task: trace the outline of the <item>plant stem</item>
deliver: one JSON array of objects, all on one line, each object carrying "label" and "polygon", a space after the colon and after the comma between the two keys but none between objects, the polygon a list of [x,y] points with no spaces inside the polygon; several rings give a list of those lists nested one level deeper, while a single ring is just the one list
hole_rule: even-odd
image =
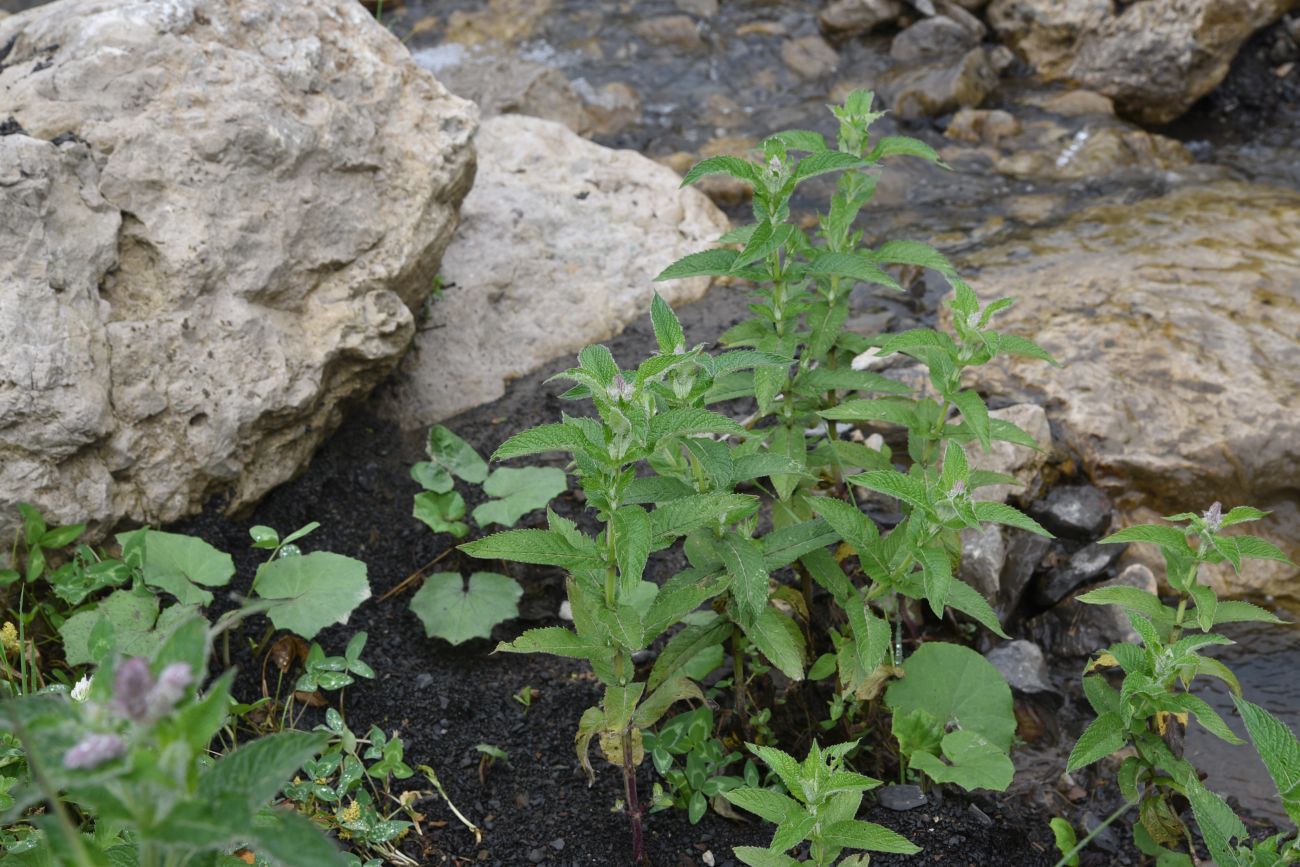
[{"label": "plant stem", "polygon": [[741,634],[738,628],[733,628],[732,644],[734,692],[735,696],[734,703],[734,711],[744,731],[744,704],[744,660],[741,645]]},{"label": "plant stem", "polygon": [[622,733],[623,768],[625,790],[625,802],[631,824],[632,836],[632,859],[634,864],[642,865],[648,863],[645,855],[642,828],[642,813],[638,799],[633,750],[633,730],[630,723]]},{"label": "plant stem", "polygon": [[1125,802],[1124,804],[1104,820],[1090,832],[1069,851],[1065,853],[1056,863],[1053,867],[1066,867],[1067,863],[1090,843],[1096,837],[1133,806],[1137,802]]}]

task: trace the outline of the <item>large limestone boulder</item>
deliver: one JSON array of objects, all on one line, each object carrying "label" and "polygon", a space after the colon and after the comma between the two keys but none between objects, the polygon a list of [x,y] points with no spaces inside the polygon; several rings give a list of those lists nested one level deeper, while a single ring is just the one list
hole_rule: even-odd
[{"label": "large limestone boulder", "polygon": [[[1300,384],[1300,193],[1231,182],[1217,182],[1134,204],[1095,206],[1063,224],[968,257],[975,287],[1019,299],[1000,319],[1003,329],[1033,337],[1063,362],[1059,370],[1035,361],[998,361],[982,369],[981,386],[995,393],[1043,402],[1065,447],[1077,455],[1086,473],[1113,498],[1125,525],[1177,512],[1203,511],[1216,499],[1226,507],[1247,504],[1274,511],[1269,520],[1251,526],[1276,540],[1300,563],[1300,428],[1297,424]],[[1300,581],[1293,566],[1252,560],[1238,579],[1222,569],[1213,575],[1223,589],[1300,597]]]},{"label": "large limestone boulder", "polygon": [[502,396],[507,383],[552,360],[619,333],[628,322],[646,314],[655,287],[671,305],[698,299],[710,285],[706,277],[654,285],[654,276],[675,259],[708,246],[729,228],[727,219],[700,191],[679,188],[680,178],[674,171],[633,151],[609,149],[584,140],[559,123],[520,115],[504,115],[484,120],[478,136],[479,176],[461,211],[462,224],[442,263],[443,291],[381,403],[384,413],[406,428],[419,428]]},{"label": "large limestone boulder", "polygon": [[0,100],[10,133],[0,137],[0,535],[7,539],[18,501],[33,502],[58,523],[87,521],[101,534],[120,520],[165,523],[194,512],[215,492],[225,493],[233,510],[294,475],[340,418],[340,401],[363,395],[394,366],[415,332],[413,310],[427,297],[473,175],[474,107],[448,94],[355,0],[65,0],[0,20],[0,44],[9,52],[0,71]]},{"label": "large limestone boulder", "polygon": [[1295,0],[1142,0],[1120,5],[1107,0],[992,0],[987,17],[1001,38],[1025,57],[1046,79],[1077,82],[1112,98],[1120,112],[1146,123],[1162,124],[1174,119],[1221,82],[1238,50],[1250,35],[1297,5]]}]

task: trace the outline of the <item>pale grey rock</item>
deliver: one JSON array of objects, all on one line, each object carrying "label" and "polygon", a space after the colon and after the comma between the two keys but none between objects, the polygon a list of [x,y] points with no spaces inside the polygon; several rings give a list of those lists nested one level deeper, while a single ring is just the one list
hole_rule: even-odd
[{"label": "pale grey rock", "polygon": [[88,522],[96,536],[120,521],[165,523],[196,512],[214,492],[226,493],[231,510],[245,506],[297,472],[341,417],[340,402],[363,395],[397,363],[415,331],[412,311],[427,296],[473,172],[474,107],[448,93],[353,0],[284,3],[267,0],[65,0],[0,20],[0,45],[12,45],[0,74],[5,110],[25,132],[0,138],[0,465],[0,535],[10,536],[17,501],[32,502],[55,523]]},{"label": "pale grey rock", "polygon": [[1065,562],[1041,579],[1035,594],[1035,602],[1042,607],[1049,607],[1059,602],[1077,588],[1099,577],[1115,563],[1124,552],[1126,546],[1119,544],[1102,545],[1094,543],[1075,551]]},{"label": "pale grey rock", "polygon": [[963,529],[960,534],[962,546],[961,560],[958,570],[958,577],[982,593],[993,604],[999,595],[1000,579],[1006,560],[1006,546],[1001,525],[987,524],[978,529],[970,528]]},{"label": "pale grey rock", "polygon": [[673,260],[706,247],[729,228],[726,218],[701,192],[679,188],[680,178],[672,170],[632,151],[608,149],[582,139],[558,123],[517,115],[504,115],[484,121],[478,139],[479,177],[461,210],[462,226],[443,260],[442,274],[447,288],[417,337],[415,347],[382,397],[380,411],[407,429],[420,428],[501,396],[509,382],[552,360],[619,333],[627,323],[646,314],[655,288],[673,305],[701,298],[710,283],[705,277],[655,284],[652,279]]}]

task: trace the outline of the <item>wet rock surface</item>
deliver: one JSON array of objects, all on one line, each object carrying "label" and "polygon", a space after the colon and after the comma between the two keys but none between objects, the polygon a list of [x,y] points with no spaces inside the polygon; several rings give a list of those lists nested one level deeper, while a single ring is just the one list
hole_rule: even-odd
[{"label": "wet rock surface", "polygon": [[1101,490],[1089,485],[1076,486],[1060,486],[1052,488],[1044,498],[1032,504],[1028,513],[1054,534],[1077,540],[1089,540],[1097,538],[1104,534],[1111,522],[1111,501]]}]

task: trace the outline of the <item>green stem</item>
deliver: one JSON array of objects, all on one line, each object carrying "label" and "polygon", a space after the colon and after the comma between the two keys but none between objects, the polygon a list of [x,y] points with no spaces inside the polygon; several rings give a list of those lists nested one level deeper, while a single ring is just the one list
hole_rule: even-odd
[{"label": "green stem", "polygon": [[734,693],[734,710],[744,729],[744,697],[745,693],[744,672],[744,659],[741,644],[741,634],[738,627],[733,627],[732,643]]},{"label": "green stem", "polygon": [[1053,867],[1066,867],[1069,861],[1087,846],[1090,842],[1133,806],[1137,802],[1125,802],[1122,806],[1109,816],[1090,832],[1069,851],[1065,853],[1056,863]]}]

